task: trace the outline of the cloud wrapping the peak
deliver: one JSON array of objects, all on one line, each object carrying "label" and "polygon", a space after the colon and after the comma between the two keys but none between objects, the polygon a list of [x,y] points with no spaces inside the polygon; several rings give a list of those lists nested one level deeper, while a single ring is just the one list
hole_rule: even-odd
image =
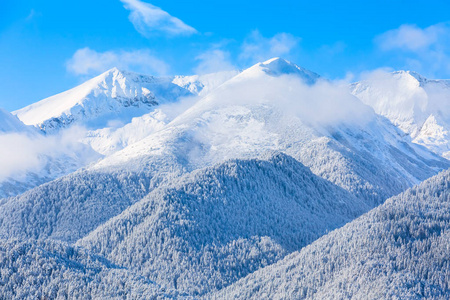
[{"label": "cloud wrapping the peak", "polygon": [[71,59],[69,59],[66,64],[67,71],[76,75],[94,75],[105,71],[114,67],[150,74],[161,75],[167,74],[169,67],[165,62],[152,55],[149,50],[119,51],[114,51],[98,52],[87,47],[85,47],[76,51]]},{"label": "cloud wrapping the peak", "polygon": [[[99,154],[94,152],[91,148],[77,141],[85,135],[86,129],[79,127],[74,127],[54,135],[50,135],[46,136],[38,134],[34,135],[19,132],[5,133],[0,133],[0,145],[7,145],[7,147],[0,147],[0,182],[6,179],[11,178],[15,180],[24,180],[26,172],[36,173],[42,176],[51,176],[48,171],[55,172],[60,169],[59,173],[69,169],[73,170],[78,168],[100,158]],[[48,169],[51,166],[53,170]]]},{"label": "cloud wrapping the peak", "polygon": [[157,32],[163,32],[170,35],[190,35],[198,32],[197,30],[186,24],[182,21],[159,8],[149,3],[137,0],[120,0],[124,5],[125,8],[130,11],[129,19],[132,23],[137,31],[143,36],[148,37]]}]

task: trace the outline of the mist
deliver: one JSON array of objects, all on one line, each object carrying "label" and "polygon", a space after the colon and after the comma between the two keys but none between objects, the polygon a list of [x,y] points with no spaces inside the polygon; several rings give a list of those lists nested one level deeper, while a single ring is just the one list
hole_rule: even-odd
[{"label": "mist", "polygon": [[321,79],[314,84],[308,85],[300,78],[294,75],[284,75],[275,77],[257,74],[257,76],[238,76],[217,89],[199,101],[197,105],[189,109],[174,122],[180,123],[193,113],[198,113],[199,109],[204,112],[215,108],[236,105],[268,105],[282,111],[287,115],[293,115],[299,118],[305,123],[315,126],[325,127],[343,124],[363,125],[370,121],[374,118],[374,113],[372,108],[364,104],[350,93],[348,89],[348,83],[340,81],[329,81]]},{"label": "mist", "polygon": [[13,133],[0,134],[0,168],[0,181],[11,179],[20,181],[26,178],[27,173],[34,173],[48,175],[52,170],[61,173],[70,172],[99,158],[100,155],[87,146],[78,142],[85,133],[86,129],[79,127],[74,127],[63,131],[59,134],[46,136],[41,134]]}]

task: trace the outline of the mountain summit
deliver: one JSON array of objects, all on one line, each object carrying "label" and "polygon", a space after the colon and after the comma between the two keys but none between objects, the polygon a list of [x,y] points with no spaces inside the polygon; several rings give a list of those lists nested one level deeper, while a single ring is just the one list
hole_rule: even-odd
[{"label": "mountain summit", "polygon": [[275,57],[264,62],[260,62],[245,70],[234,78],[253,78],[261,76],[268,75],[274,77],[278,77],[284,75],[292,75],[296,76],[301,79],[305,84],[311,85],[315,83],[320,77],[319,75],[309,70],[303,68],[293,63],[279,57]]},{"label": "mountain summit", "polygon": [[370,105],[377,113],[386,117],[408,135],[410,135],[414,142],[423,145],[434,152],[450,159],[450,107],[448,104],[450,100],[450,80],[434,80],[428,79],[417,73],[409,71],[398,71],[391,73],[386,73],[380,72],[376,73],[367,79],[351,85],[351,92],[362,101],[366,104]]},{"label": "mountain summit", "polygon": [[175,101],[180,97],[191,95],[189,91],[173,83],[171,78],[161,78],[122,71],[114,68],[70,90],[45,99],[14,112],[25,124],[35,126],[46,132],[51,132],[75,124],[80,124],[92,128],[103,128],[113,121],[121,123],[129,123],[133,117],[140,116],[152,110],[155,105]]},{"label": "mountain summit", "polygon": [[309,70],[303,68],[291,62],[281,58],[276,57],[259,64],[257,65],[262,68],[266,73],[273,76],[288,75],[296,75],[300,77],[308,84],[312,84],[316,82],[320,77],[319,75]]}]

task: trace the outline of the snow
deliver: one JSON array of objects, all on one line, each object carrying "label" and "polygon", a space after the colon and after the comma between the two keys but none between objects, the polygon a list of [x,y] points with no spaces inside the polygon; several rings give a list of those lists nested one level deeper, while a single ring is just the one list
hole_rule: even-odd
[{"label": "snow", "polygon": [[42,241],[30,240],[26,241],[8,240],[10,241],[0,240],[0,271],[2,275],[2,287],[0,291],[0,298],[5,299],[79,299],[83,298],[102,299],[116,299],[120,298],[133,299],[141,298],[154,299],[193,299],[192,297],[186,296],[172,290],[167,289],[133,274],[124,269],[114,265],[102,257],[93,255],[87,251],[63,243],[52,241]]},{"label": "snow", "polygon": [[[4,287],[0,292],[0,298],[86,297],[99,298],[184,298],[197,297],[225,299],[241,298],[256,299],[363,297],[379,298],[438,297],[448,292],[446,263],[449,175],[448,171],[394,198],[387,199],[450,167],[450,162],[438,155],[448,153],[449,80],[430,80],[412,72],[381,73],[351,86],[354,97],[348,90],[348,86],[323,79],[318,75],[281,58],[274,58],[243,70],[191,76],[153,77],[113,69],[71,90],[38,102],[14,113],[28,126],[7,112],[0,110],[0,137],[19,136],[29,143],[24,147],[12,147],[18,159],[29,167],[31,158],[39,158],[33,169],[22,170],[19,163],[11,163],[18,175],[0,182],[0,196],[17,196],[0,200],[0,279]],[[345,226],[349,222],[382,203],[382,205]],[[0,174],[7,169],[4,162]]]},{"label": "snow", "polygon": [[209,74],[200,75],[184,76],[175,76],[172,82],[177,85],[188,90],[192,93],[198,95],[203,96],[207,94],[215,89],[228,80],[239,74],[241,72],[237,71],[225,71]]},{"label": "snow", "polygon": [[112,261],[147,276],[152,280],[194,295],[221,288],[254,271],[258,268],[274,262],[292,251],[299,249],[326,232],[347,222],[368,209],[366,204],[352,195],[317,176],[291,157],[276,153],[266,156],[261,160],[232,160],[216,166],[199,170],[154,190],[146,197],[81,240],[76,243],[107,257]]},{"label": "snow", "polygon": [[410,135],[414,142],[423,145],[437,154],[445,156],[449,150],[450,142],[446,135],[450,127],[450,80],[430,80],[416,73],[408,71],[399,71],[392,73],[377,72],[365,80],[351,85],[352,93],[364,102],[374,108],[377,113],[385,116],[406,133]]},{"label": "snow", "polygon": [[382,205],[343,227],[332,232],[299,251],[270,266],[261,269],[215,294],[209,295],[205,298],[214,299],[340,299],[344,298],[367,299],[446,299],[450,297],[448,256],[450,255],[448,246],[450,223],[449,209],[450,205],[450,171],[446,171],[405,192],[388,200]]},{"label": "snow", "polygon": [[[94,166],[91,170],[125,169],[139,172],[150,166],[158,169],[158,161],[175,161],[179,168],[189,171],[216,164],[228,159],[246,159],[256,157],[268,150],[282,151],[292,156],[311,168],[313,172],[365,199],[374,205],[433,175],[448,165],[447,161],[414,144],[386,119],[375,114],[373,110],[348,93],[345,89],[322,80],[311,87],[302,75],[288,74],[279,76],[267,71],[274,63],[292,66],[287,62],[282,63],[277,59],[265,64],[257,64],[229,80],[201,99],[164,127],[141,140],[109,156]],[[278,70],[278,65],[274,64],[274,71]]]},{"label": "snow", "polygon": [[85,137],[81,139],[81,142],[89,145],[97,152],[103,155],[110,155],[130,145],[139,141],[153,133],[163,129],[165,125],[170,121],[161,109],[155,109],[154,111],[140,117],[136,117],[131,120],[131,122],[122,127],[116,128],[112,127],[108,127],[87,132]]},{"label": "snow", "polygon": [[160,78],[127,72],[114,68],[70,90],[40,101],[14,112],[25,124],[37,126],[42,130],[50,133],[75,124],[81,125],[93,129],[103,128],[113,123],[124,124],[129,123],[133,117],[138,117],[153,110],[155,105],[176,101],[181,97],[192,95],[189,91],[172,83],[172,78]]},{"label": "snow", "polygon": [[30,134],[35,133],[35,132],[31,126],[27,126],[15,116],[8,112],[3,109],[0,108],[0,134],[13,133],[25,133]]}]

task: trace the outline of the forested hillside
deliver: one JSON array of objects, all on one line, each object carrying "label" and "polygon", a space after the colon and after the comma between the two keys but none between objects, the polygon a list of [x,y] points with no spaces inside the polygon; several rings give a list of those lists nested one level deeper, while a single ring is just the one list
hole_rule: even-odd
[{"label": "forested hillside", "polygon": [[345,299],[349,298],[362,299],[448,299],[450,295],[450,250],[448,243],[450,236],[450,171],[446,171],[397,196],[391,198],[384,204],[343,227],[332,232],[299,251],[292,254],[276,264],[259,270],[216,294],[206,297],[214,299]]}]

